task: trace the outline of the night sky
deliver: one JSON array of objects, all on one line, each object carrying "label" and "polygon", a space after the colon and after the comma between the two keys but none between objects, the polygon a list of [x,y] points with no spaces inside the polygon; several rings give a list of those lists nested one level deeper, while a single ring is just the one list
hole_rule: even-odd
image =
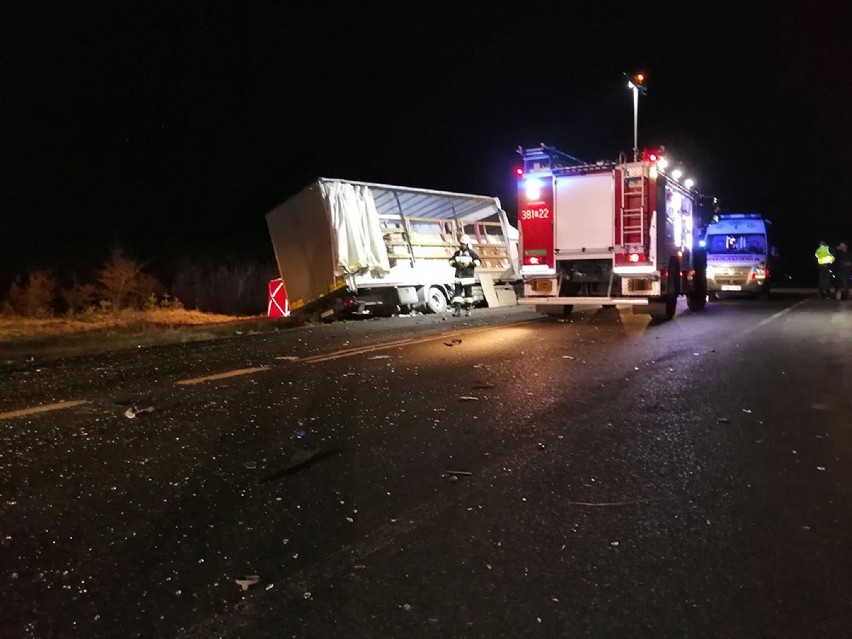
[{"label": "night sky", "polygon": [[786,269],[810,275],[816,241],[851,240],[852,178],[852,29],[840,2],[743,2],[735,9],[720,3],[659,2],[486,3],[460,9],[460,3],[127,2],[7,2],[0,4],[0,158],[1,264],[4,274],[37,267],[86,265],[119,244],[145,260],[228,255],[273,260],[264,214],[319,176],[497,196],[514,219],[516,148],[546,143],[585,160],[611,159],[632,149],[632,98],[622,73],[645,71],[650,91],[639,106],[639,148],[662,145],[697,180],[699,191],[719,198],[724,211],[762,211],[771,218]]}]

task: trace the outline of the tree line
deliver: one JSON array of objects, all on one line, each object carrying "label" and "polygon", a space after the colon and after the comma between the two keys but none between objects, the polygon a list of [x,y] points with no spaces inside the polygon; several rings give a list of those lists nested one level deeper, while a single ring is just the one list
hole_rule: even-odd
[{"label": "tree line", "polygon": [[102,262],[94,267],[74,270],[41,268],[19,273],[8,283],[5,293],[0,288],[0,315],[39,318],[101,314],[116,314],[126,309],[148,310],[154,307],[192,310],[231,315],[256,315],[265,313],[267,306],[267,288],[269,280],[279,277],[275,264],[243,258],[186,259],[167,264],[152,265],[135,258],[122,248],[113,248]]}]

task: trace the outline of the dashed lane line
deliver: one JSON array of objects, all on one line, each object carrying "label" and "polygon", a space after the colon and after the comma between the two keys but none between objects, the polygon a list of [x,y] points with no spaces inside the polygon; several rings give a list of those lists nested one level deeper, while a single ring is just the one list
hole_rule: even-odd
[{"label": "dashed lane line", "polygon": [[238,369],[216,374],[194,378],[186,379],[177,381],[176,384],[181,385],[192,385],[209,381],[213,381],[251,374],[264,371],[269,370],[270,366],[263,366],[252,368]]},{"label": "dashed lane line", "polygon": [[0,420],[24,417],[36,414],[71,408],[90,403],[86,400],[74,400],[72,401],[64,401],[51,404],[12,411],[0,413]]}]

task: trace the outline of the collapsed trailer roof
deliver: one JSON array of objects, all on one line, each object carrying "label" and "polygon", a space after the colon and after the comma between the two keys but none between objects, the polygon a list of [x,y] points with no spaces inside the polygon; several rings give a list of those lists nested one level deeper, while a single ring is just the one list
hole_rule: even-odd
[{"label": "collapsed trailer roof", "polygon": [[379,215],[394,215],[404,211],[407,216],[443,219],[452,219],[463,218],[472,221],[482,220],[494,215],[501,210],[499,198],[495,197],[442,191],[330,178],[319,178],[319,182],[344,182],[355,185],[369,187],[376,205]]}]

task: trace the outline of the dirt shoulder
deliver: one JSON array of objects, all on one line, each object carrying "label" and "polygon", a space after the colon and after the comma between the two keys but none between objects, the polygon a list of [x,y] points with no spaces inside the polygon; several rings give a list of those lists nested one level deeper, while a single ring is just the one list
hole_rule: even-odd
[{"label": "dirt shoulder", "polygon": [[0,363],[8,364],[35,359],[44,360],[116,351],[141,347],[217,339],[236,335],[273,332],[294,326],[294,321],[289,318],[269,318],[264,316],[240,317],[206,314],[194,311],[153,312],[130,313],[117,317],[82,319],[44,319],[0,318]]}]

